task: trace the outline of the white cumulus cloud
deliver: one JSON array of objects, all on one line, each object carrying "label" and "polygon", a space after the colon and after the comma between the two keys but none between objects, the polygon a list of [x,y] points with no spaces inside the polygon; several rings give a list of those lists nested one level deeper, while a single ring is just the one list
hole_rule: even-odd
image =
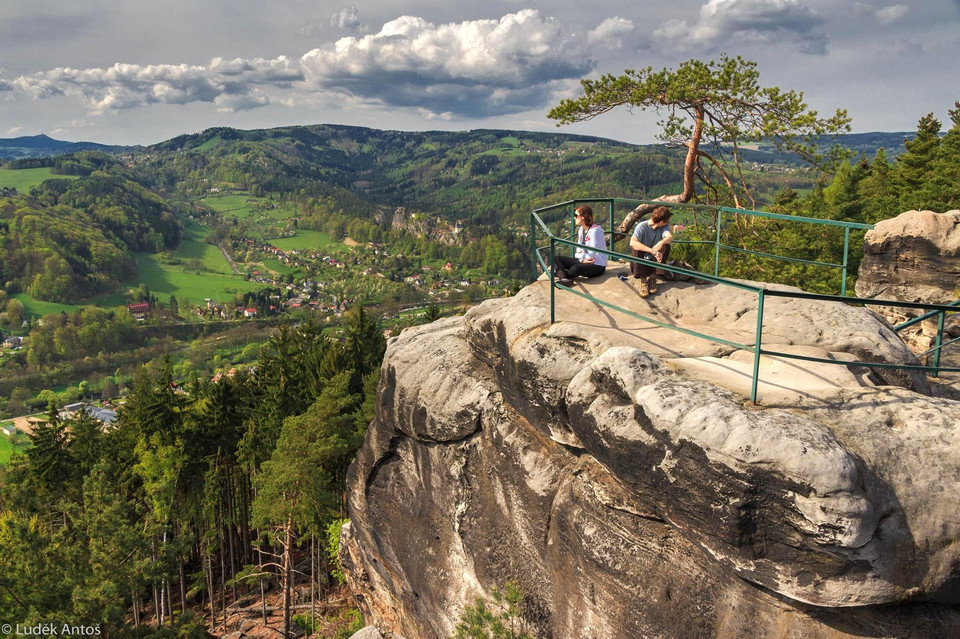
[{"label": "white cumulus cloud", "polygon": [[613,17],[604,20],[595,28],[587,32],[587,42],[592,45],[600,46],[617,49],[621,48],[625,39],[632,34],[635,29],[635,25],[631,20],[618,17]]},{"label": "white cumulus cloud", "polygon": [[[83,99],[93,114],[160,104],[208,103],[223,111],[242,111],[274,104],[300,105],[336,98],[344,105],[385,105],[411,109],[438,119],[497,116],[541,108],[557,100],[557,92],[568,89],[597,66],[590,53],[628,42],[635,25],[625,18],[607,18],[585,33],[529,8],[494,19],[435,24],[416,16],[402,16],[384,24],[377,34],[343,37],[328,45],[311,50],[299,58],[214,58],[208,65],[170,64],[145,65],[118,63],[106,68],[56,68],[5,80],[0,73],[0,87],[36,100],[64,96]],[[348,7],[334,15],[343,28],[360,23],[354,8]]]},{"label": "white cumulus cloud", "polygon": [[733,41],[776,42],[784,40],[792,41],[800,52],[821,55],[826,53],[828,39],[824,28],[826,21],[813,10],[797,0],[709,0],[701,7],[697,21],[691,24],[683,20],[672,20],[665,23],[654,32],[654,40],[665,46],[683,50],[696,49],[712,49]]},{"label": "white cumulus cloud", "polygon": [[905,16],[909,11],[909,7],[901,4],[897,4],[877,10],[874,15],[878,21],[884,24],[890,24]]},{"label": "white cumulus cloud", "polygon": [[385,24],[377,34],[341,38],[332,47],[313,49],[301,58],[309,81],[319,87],[334,87],[347,93],[391,105],[420,107],[432,112],[474,116],[495,115],[522,111],[549,103],[557,82],[581,77],[594,67],[584,45],[552,18],[544,18],[537,10],[523,10],[496,20],[478,20],[436,25],[418,17],[402,16]]},{"label": "white cumulus cloud", "polygon": [[340,9],[332,14],[329,21],[330,25],[342,31],[353,32],[360,30],[363,26],[359,16],[359,12],[355,6],[349,6]]},{"label": "white cumulus cloud", "polygon": [[15,89],[35,99],[40,99],[63,95],[80,97],[88,103],[94,113],[159,104],[186,104],[194,102],[212,102],[219,106],[230,105],[237,109],[251,108],[269,103],[265,95],[257,89],[258,85],[268,85],[279,88],[286,88],[303,79],[303,73],[297,62],[282,56],[275,59],[231,59],[214,58],[209,65],[141,65],[118,63],[108,68],[76,69],[65,67],[15,78],[12,83]]}]

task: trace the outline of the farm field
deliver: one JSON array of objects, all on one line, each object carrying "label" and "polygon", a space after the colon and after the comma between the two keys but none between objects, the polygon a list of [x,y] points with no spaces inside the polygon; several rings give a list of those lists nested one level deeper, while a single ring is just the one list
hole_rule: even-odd
[{"label": "farm field", "polygon": [[288,266],[279,260],[274,258],[267,258],[262,260],[263,266],[273,272],[283,275],[291,274],[295,272],[295,269]]},{"label": "farm field", "polygon": [[229,264],[224,257],[219,248],[206,243],[186,239],[181,241],[180,245],[174,255],[183,260],[199,260],[203,262],[205,268],[215,273],[228,275],[233,272]]},{"label": "farm field", "polygon": [[[15,444],[9,437],[4,434],[0,433],[0,466],[5,466],[8,464],[11,457],[16,451],[21,453],[28,448],[28,444]],[[9,422],[4,422],[4,424],[11,423]]]},{"label": "farm field", "polygon": [[6,187],[10,188],[14,188],[19,192],[27,192],[32,187],[40,184],[47,179],[54,178],[77,179],[77,176],[53,175],[51,168],[14,169],[0,169],[0,188]]},{"label": "farm field", "polygon": [[234,273],[219,248],[203,241],[210,230],[206,228],[191,222],[184,230],[184,235],[174,255],[183,260],[201,260],[205,268],[216,273],[228,275]]},{"label": "farm field", "polygon": [[9,297],[19,300],[23,305],[27,316],[34,317],[41,317],[51,314],[58,314],[62,312],[71,313],[81,308],[81,305],[62,304],[37,300],[24,293],[17,293]]},{"label": "farm field", "polygon": [[172,295],[179,299],[184,296],[192,303],[200,304],[206,297],[221,302],[229,301],[239,292],[253,291],[264,288],[264,284],[246,281],[237,277],[208,272],[197,274],[186,271],[180,266],[167,265],[159,262],[154,254],[138,253],[136,257],[139,275],[136,280],[124,284],[135,289],[140,282],[144,283],[153,295],[163,302]]},{"label": "farm field", "polygon": [[281,238],[268,240],[270,244],[284,251],[295,250],[322,250],[326,247],[337,243],[333,241],[327,233],[317,231],[305,230],[299,230],[295,236],[287,238]]},{"label": "farm field", "polygon": [[[231,194],[203,198],[199,202],[226,216],[241,219],[250,219],[262,217],[266,217],[276,221],[285,220],[295,216],[297,212],[291,207],[282,206],[275,208],[266,208],[273,203],[267,198],[255,197],[245,193],[235,193]],[[257,210],[258,206],[263,206],[263,210]]]}]

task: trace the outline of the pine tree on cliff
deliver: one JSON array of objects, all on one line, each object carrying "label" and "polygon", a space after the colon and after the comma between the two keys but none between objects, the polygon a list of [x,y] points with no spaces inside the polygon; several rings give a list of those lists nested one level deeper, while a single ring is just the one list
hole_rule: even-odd
[{"label": "pine tree on cliff", "polygon": [[[693,200],[757,208],[742,166],[741,150],[744,144],[762,142],[798,155],[816,167],[843,154],[837,146],[826,156],[821,153],[816,140],[819,136],[849,132],[849,116],[840,108],[830,118],[822,118],[803,102],[803,94],[774,87],[760,87],[756,63],[723,54],[719,61],[704,62],[694,59],[681,63],[676,70],[629,69],[619,76],[608,74],[596,80],[581,79],[582,93],[577,99],[565,99],[547,113],[548,117],[564,124],[586,121],[622,106],[654,110],[667,116],[659,124],[662,129],[658,137],[666,143],[687,148],[683,172],[683,192],[656,198],[661,201],[684,203]],[[640,206],[619,225],[620,232],[628,230],[635,221],[652,210],[653,206]]]}]

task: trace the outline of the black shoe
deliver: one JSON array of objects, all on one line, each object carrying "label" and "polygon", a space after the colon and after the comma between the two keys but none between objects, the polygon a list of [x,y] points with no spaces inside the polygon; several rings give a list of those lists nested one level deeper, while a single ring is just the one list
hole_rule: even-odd
[{"label": "black shoe", "polygon": [[561,285],[566,286],[570,286],[573,284],[573,280],[567,277],[563,277],[557,282]]}]

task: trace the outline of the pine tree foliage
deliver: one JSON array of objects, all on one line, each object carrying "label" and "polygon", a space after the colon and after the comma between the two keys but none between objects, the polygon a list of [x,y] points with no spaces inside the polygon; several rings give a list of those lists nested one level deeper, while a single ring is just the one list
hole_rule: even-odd
[{"label": "pine tree foliage", "polygon": [[[306,553],[319,573],[309,576],[313,590],[331,582],[323,543],[328,525],[345,517],[345,474],[372,417],[374,395],[384,348],[382,330],[364,310],[349,313],[340,337],[325,335],[316,325],[286,326],[278,330],[251,371],[214,381],[177,382],[169,362],[141,369],[113,428],[107,430],[83,412],[64,420],[52,404],[45,421],[35,425],[34,446],[0,471],[0,617],[27,622],[59,618],[101,624],[104,635],[115,636],[147,624],[186,636],[223,624],[225,609],[250,590],[271,582],[293,587],[293,562]],[[332,375],[322,373],[328,359],[338,364]],[[251,565],[253,580],[236,579]],[[203,620],[188,611],[203,610]]]},{"label": "pine tree foliage", "polygon": [[907,151],[898,157],[898,184],[900,192],[900,207],[902,211],[928,208],[926,184],[933,179],[940,143],[941,122],[930,113],[919,119],[916,137],[904,142]]},{"label": "pine tree foliage", "polygon": [[703,202],[729,204],[741,208],[756,208],[756,203],[744,171],[742,156],[744,145],[763,142],[795,154],[817,167],[843,156],[843,150],[836,146],[825,155],[816,142],[821,136],[849,132],[850,117],[840,108],[831,117],[822,117],[804,103],[802,92],[760,86],[756,63],[724,54],[719,61],[688,60],[674,69],[629,69],[619,76],[608,74],[596,79],[581,79],[582,94],[574,99],[565,99],[547,114],[561,124],[589,120],[621,106],[653,110],[666,116],[659,123],[661,141],[687,149],[683,175],[683,192],[663,200],[683,203],[696,199]]}]

